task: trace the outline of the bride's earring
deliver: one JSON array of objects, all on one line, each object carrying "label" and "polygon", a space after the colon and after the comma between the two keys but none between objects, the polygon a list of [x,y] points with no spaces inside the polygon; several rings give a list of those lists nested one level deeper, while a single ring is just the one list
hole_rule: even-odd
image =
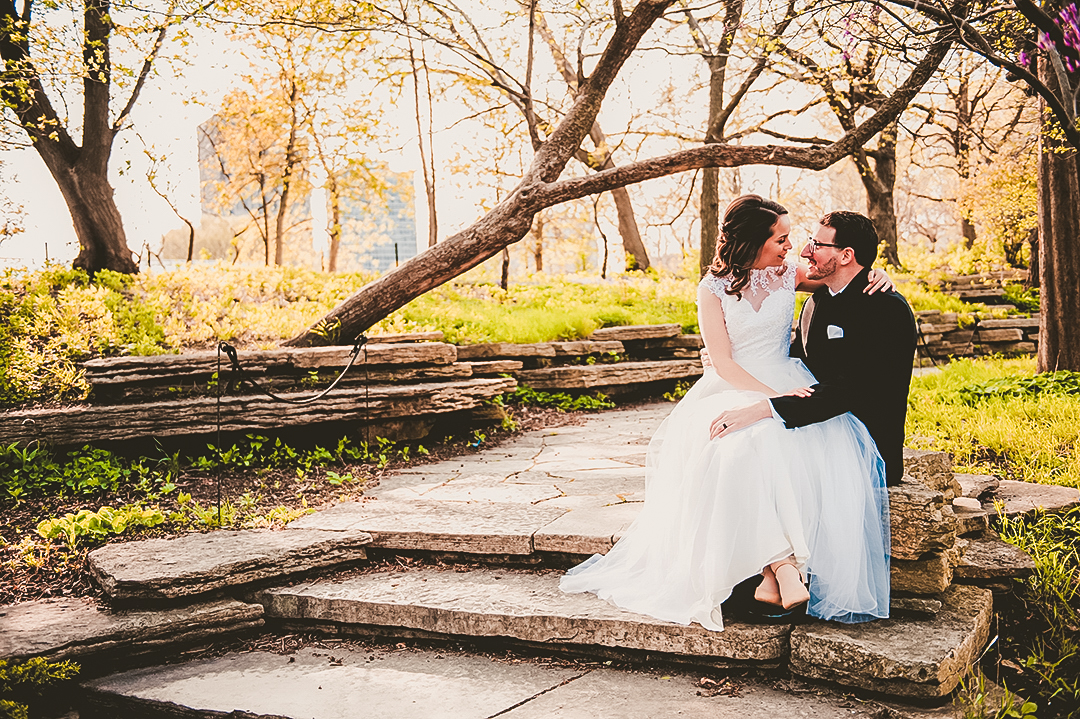
[{"label": "bride's earring", "polygon": [[790,609],[809,600],[810,596],[801,572],[796,565],[792,556],[788,558],[774,563],[770,567],[775,575],[781,598],[781,605],[785,609]]}]

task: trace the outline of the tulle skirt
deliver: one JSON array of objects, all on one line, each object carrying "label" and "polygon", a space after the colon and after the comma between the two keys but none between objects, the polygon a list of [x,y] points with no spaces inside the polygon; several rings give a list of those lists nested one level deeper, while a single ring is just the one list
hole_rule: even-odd
[{"label": "tulle skirt", "polygon": [[[709,438],[709,425],[721,412],[765,398],[760,393],[735,390],[712,370],[708,369],[662,424],[649,445],[646,470],[646,500],[641,514],[607,555],[596,555],[569,571],[560,582],[564,592],[592,592],[622,608],[685,625],[695,621],[712,631],[724,628],[720,607],[738,583],[760,573],[767,564],[793,555],[808,579],[811,598],[806,612],[815,617],[851,623],[889,616],[889,525],[883,461],[863,424],[849,414],[797,429],[786,429],[780,420],[768,419],[714,441]],[[785,359],[746,367],[762,382],[781,393],[816,383],[801,360]]]}]

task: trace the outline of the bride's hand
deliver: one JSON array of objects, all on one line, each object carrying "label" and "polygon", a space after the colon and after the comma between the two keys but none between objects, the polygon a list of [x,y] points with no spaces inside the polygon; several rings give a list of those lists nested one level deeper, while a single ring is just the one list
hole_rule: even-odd
[{"label": "bride's hand", "polygon": [[872,269],[868,276],[869,283],[863,291],[868,294],[873,294],[878,291],[890,291],[895,288],[895,284],[891,279],[887,273],[882,270],[876,269]]},{"label": "bride's hand", "polygon": [[808,397],[814,393],[814,389],[810,387],[801,388],[795,389],[786,393],[780,396],[785,396]]}]

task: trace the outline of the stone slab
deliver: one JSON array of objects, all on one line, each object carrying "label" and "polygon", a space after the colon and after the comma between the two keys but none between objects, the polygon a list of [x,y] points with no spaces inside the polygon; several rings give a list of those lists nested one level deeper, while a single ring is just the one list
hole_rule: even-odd
[{"label": "stone slab", "polygon": [[633,502],[624,502],[618,504],[583,506],[575,507],[539,531],[534,537],[534,547],[536,551],[561,552],[579,554],[606,554],[615,541],[636,518],[643,507],[643,503]]},{"label": "stone slab", "polygon": [[891,587],[893,592],[905,592],[922,595],[935,595],[945,591],[951,583],[953,571],[947,555],[939,552],[917,560],[907,560],[893,559],[891,563]]},{"label": "stone slab", "polygon": [[377,717],[381,719],[415,719],[419,717],[472,718],[493,716],[579,675],[581,670],[527,663],[511,663],[485,657],[456,655],[446,658],[433,652],[395,652],[305,648],[290,656],[261,652],[234,654],[177,665],[144,668],[118,674],[86,683],[91,709],[89,717],[137,716],[142,717],[177,716],[166,711],[179,707],[201,711],[212,716],[285,717],[292,719],[353,719],[357,717]]},{"label": "stone slab", "polygon": [[1040,325],[1040,320],[1036,317],[1030,318],[1015,318],[989,319],[979,320],[980,332],[985,328],[989,329],[1010,328],[1038,329]]},{"label": "stone slab", "polygon": [[[510,719],[649,719],[678,716],[688,719],[771,719],[793,717],[804,719],[880,719],[883,707],[870,701],[855,702],[838,692],[788,681],[777,685],[745,678],[701,678],[700,673],[661,671],[623,671],[609,668],[565,667],[545,663],[411,650],[399,651],[305,648],[290,656],[261,652],[234,654],[177,665],[152,667],[121,673],[84,684],[91,708],[82,715],[86,719],[122,716],[175,716],[286,717],[290,719],[353,719],[359,715],[386,719],[506,717]],[[915,719],[900,706],[888,715],[900,719]]]},{"label": "stone slab", "polygon": [[891,597],[890,613],[893,617],[904,616],[934,617],[941,611],[943,604],[941,600],[930,597]]},{"label": "stone slab", "polygon": [[943,492],[946,500],[950,501],[961,492],[960,484],[956,480],[952,469],[953,465],[952,456],[945,452],[921,450],[904,448],[903,452],[904,464],[904,473],[931,488]]},{"label": "stone slab", "polygon": [[1080,491],[1074,488],[1009,480],[1001,480],[998,487],[984,500],[984,508],[996,515],[995,502],[1004,503],[1004,513],[1011,518],[1031,514],[1039,510],[1047,512],[1058,512],[1080,505]]},{"label": "stone slab", "polygon": [[330,532],[317,529],[218,531],[202,534],[190,534],[173,538],[109,544],[89,553],[89,567],[96,580],[111,597],[127,599],[172,599],[191,596],[220,589],[366,559],[365,545],[371,542],[372,537],[362,531]]},{"label": "stone slab", "polygon": [[796,691],[788,691],[759,682],[733,678],[709,677],[711,684],[703,682],[700,673],[692,675],[666,672],[630,672],[607,669],[596,669],[553,691],[543,694],[503,715],[507,719],[651,719],[674,717],[689,719],[876,719],[882,718],[881,707],[869,702],[859,703],[819,687],[795,687]]},{"label": "stone slab", "polygon": [[492,360],[490,361],[477,361],[461,363],[471,366],[472,374],[478,376],[489,375],[508,374],[523,368],[523,363],[516,360]]},{"label": "stone slab", "polygon": [[150,610],[110,610],[84,598],[54,598],[0,607],[0,659],[21,659],[40,656],[55,661],[67,659],[85,660],[152,652],[168,646],[212,639],[226,632],[257,628],[263,625],[261,606],[227,599],[181,607]]},{"label": "stone slab", "polygon": [[580,341],[555,342],[551,343],[557,357],[569,357],[593,354],[615,353],[621,355],[624,351],[624,345],[618,341],[601,341],[584,340]]},{"label": "stone slab", "polygon": [[462,360],[528,358],[535,358],[556,357],[556,352],[551,343],[518,344],[508,343],[488,343],[484,344],[464,345],[457,347],[457,359]]},{"label": "stone slab", "polygon": [[1024,334],[1019,328],[986,328],[981,322],[979,328],[977,337],[979,342],[1021,342],[1024,338]]},{"label": "stone slab", "polygon": [[457,637],[506,637],[530,643],[605,647],[752,662],[774,660],[787,653],[790,626],[727,623],[724,632],[712,632],[696,624],[684,626],[619,609],[591,594],[565,594],[558,587],[561,572],[532,573],[477,568],[466,573],[431,568],[365,574],[336,583],[328,581],[306,583],[294,587],[264,590],[256,593],[255,600],[263,604],[269,617],[295,622],[310,621],[409,629]]},{"label": "stone slab", "polygon": [[952,507],[945,504],[945,497],[942,491],[906,476],[901,484],[889,488],[892,556],[897,559],[908,560],[918,559],[930,552],[948,549],[955,543],[958,527]]},{"label": "stone slab", "polygon": [[954,581],[977,584],[984,581],[995,582],[1002,579],[1027,577],[1034,573],[1035,565],[1030,556],[1021,549],[1000,539],[996,535],[970,540],[963,557],[954,570]]},{"label": "stone slab", "polygon": [[475,502],[373,500],[344,503],[293,522],[290,527],[343,531],[361,531],[371,534],[371,546],[388,549],[493,554],[527,555],[533,553],[533,535],[565,512],[562,508],[509,503]]},{"label": "stone slab", "polygon": [[961,487],[961,493],[963,497],[974,498],[980,498],[985,494],[997,488],[1000,483],[1000,479],[992,475],[984,475],[957,473],[954,475]]},{"label": "stone slab", "polygon": [[696,359],[685,360],[666,360],[623,362],[610,364],[576,365],[519,371],[513,374],[519,381],[535,389],[569,389],[582,390],[661,381],[694,378],[699,377],[703,371],[700,361]]},{"label": "stone slab", "polygon": [[596,340],[616,340],[621,341],[650,339],[672,337],[678,336],[681,332],[681,326],[677,324],[660,324],[658,325],[639,325],[611,327],[598,329],[591,334],[589,339]]},{"label": "stone slab", "polygon": [[942,610],[931,620],[889,619],[854,625],[818,622],[796,627],[791,634],[791,669],[800,675],[898,696],[930,698],[946,696],[954,690],[987,642],[992,616],[992,596],[989,590],[976,587],[954,586],[944,593]]},{"label": "stone slab", "polygon": [[[509,479],[500,474],[483,475],[473,474],[448,481],[427,491],[423,495],[424,501],[444,501],[456,503],[448,505],[448,511],[453,511],[453,507],[462,502],[484,502],[511,503],[523,505],[532,505],[560,496],[561,492],[556,488],[554,479],[550,479],[544,483],[518,483],[513,481],[513,474]],[[390,496],[382,495],[383,499],[392,498],[397,495],[390,492]]]},{"label": "stone slab", "polygon": [[957,498],[954,502],[953,509],[958,526],[958,535],[971,535],[984,533],[989,527],[989,513],[979,505],[977,509],[967,505],[956,505],[961,500],[978,503],[978,500],[971,498]]}]

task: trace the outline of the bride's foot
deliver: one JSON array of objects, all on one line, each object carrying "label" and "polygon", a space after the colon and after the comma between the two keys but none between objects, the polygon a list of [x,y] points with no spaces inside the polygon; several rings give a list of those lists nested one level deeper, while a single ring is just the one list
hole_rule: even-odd
[{"label": "bride's foot", "polygon": [[791,558],[771,564],[771,568],[774,572],[780,595],[782,600],[781,605],[785,609],[790,609],[809,600],[810,596],[803,579],[802,574]]},{"label": "bride's foot", "polygon": [[754,596],[757,601],[778,606],[782,606],[782,600],[779,585],[775,574],[770,566],[766,566],[762,572],[763,578],[761,582],[755,590]]}]

